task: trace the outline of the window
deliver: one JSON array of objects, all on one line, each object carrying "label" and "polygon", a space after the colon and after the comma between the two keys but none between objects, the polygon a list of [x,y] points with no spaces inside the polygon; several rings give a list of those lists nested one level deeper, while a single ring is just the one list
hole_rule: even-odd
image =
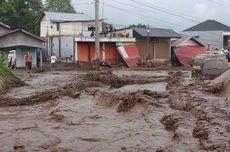
[{"label": "window", "polygon": [[93,26],[89,26],[88,29],[88,31],[95,31],[95,27]]},{"label": "window", "polygon": [[57,23],[56,28],[57,31],[59,31],[60,27],[60,23]]}]

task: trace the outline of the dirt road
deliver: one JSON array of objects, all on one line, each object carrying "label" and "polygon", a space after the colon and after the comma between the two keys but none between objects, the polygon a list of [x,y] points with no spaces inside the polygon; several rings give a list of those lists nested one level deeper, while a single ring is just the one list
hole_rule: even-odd
[{"label": "dirt road", "polygon": [[110,72],[108,71],[97,73],[92,72],[88,73],[72,71],[51,73],[50,72],[37,74],[33,73],[26,75],[21,74],[22,79],[29,85],[12,89],[0,98],[0,151],[18,151],[71,152],[102,151],[127,152],[154,151],[158,152],[205,151],[219,151],[224,152],[230,151],[230,117],[229,98],[213,95],[204,91],[203,84],[192,79],[188,79],[187,71],[178,72],[174,71],[141,71],[118,70]]}]

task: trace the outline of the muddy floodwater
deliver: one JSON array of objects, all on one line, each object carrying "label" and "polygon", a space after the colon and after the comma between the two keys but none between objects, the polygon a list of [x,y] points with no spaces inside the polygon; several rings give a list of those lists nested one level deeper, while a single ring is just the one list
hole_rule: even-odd
[{"label": "muddy floodwater", "polygon": [[136,152],[144,151],[149,152],[204,152],[208,151],[219,152],[230,152],[230,98],[212,94],[204,91],[203,83],[187,77],[187,71],[142,71],[116,70],[111,72],[104,71],[98,73],[94,72],[88,73],[75,71],[71,71],[50,73],[51,72],[23,74],[19,71],[18,75],[28,84],[25,86],[11,89],[5,94],[0,96],[0,151],[5,152],[29,152],[33,151],[50,152]]}]

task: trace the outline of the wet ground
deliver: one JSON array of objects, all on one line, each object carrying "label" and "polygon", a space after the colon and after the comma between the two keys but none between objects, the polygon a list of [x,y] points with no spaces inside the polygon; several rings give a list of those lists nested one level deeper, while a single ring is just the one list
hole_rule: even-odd
[{"label": "wet ground", "polygon": [[95,152],[99,151],[130,152],[151,151],[162,152],[215,151],[226,152],[230,151],[230,108],[229,106],[230,98],[214,95],[204,91],[202,82],[189,79],[189,72],[185,71],[144,71],[117,70],[113,71],[107,71],[98,73],[92,72],[87,73],[75,71],[65,71],[52,73],[48,72],[42,73],[34,73],[26,74],[20,71],[18,74],[28,85],[10,90],[0,98],[0,151],[13,151],[22,152],[26,151],[63,152],[86,152],[90,151]]}]

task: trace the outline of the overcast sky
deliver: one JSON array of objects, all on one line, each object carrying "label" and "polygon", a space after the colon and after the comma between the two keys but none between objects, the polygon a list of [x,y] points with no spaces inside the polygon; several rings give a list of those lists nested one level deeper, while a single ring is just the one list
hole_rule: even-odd
[{"label": "overcast sky", "polygon": [[[197,24],[202,21],[209,19],[214,19],[230,26],[230,0],[104,0],[104,14],[103,11],[103,0],[100,0],[100,13],[101,17],[106,18],[106,21],[114,24],[121,27],[126,25],[139,23],[148,24],[154,27],[166,28],[170,28],[175,30],[179,32],[193,25]],[[72,0],[73,5],[77,11],[85,13],[94,18],[94,0]],[[141,3],[143,4],[138,4],[137,2]]]}]

